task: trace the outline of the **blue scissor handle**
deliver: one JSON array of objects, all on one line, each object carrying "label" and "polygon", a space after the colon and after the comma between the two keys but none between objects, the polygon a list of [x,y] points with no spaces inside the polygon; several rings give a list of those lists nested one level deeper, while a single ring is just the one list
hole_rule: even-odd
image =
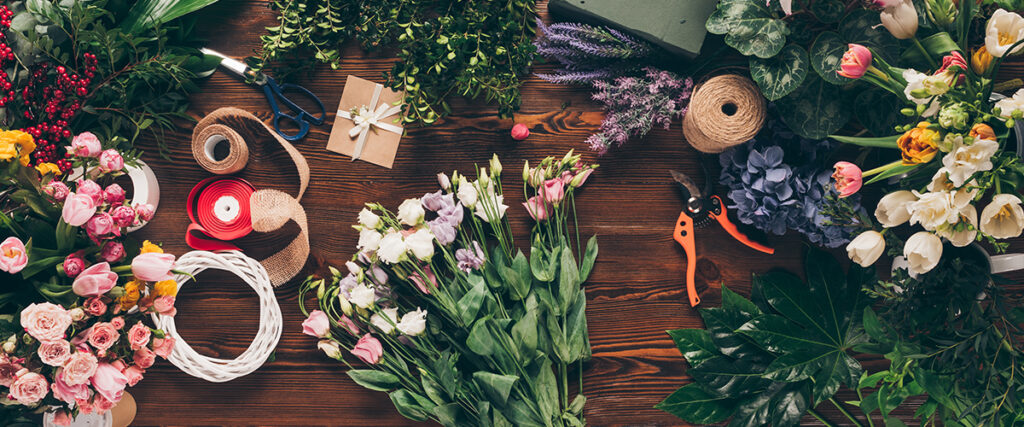
[{"label": "blue scissor handle", "polygon": [[[262,86],[274,115],[273,123],[275,129],[285,140],[296,141],[307,135],[311,125],[319,125],[323,123],[326,113],[325,107],[319,98],[304,87],[288,83],[280,85],[272,78],[268,76]],[[318,117],[313,115],[290,100],[282,92],[286,90],[294,90],[314,101],[320,110]],[[297,133],[290,135],[280,129],[280,120],[282,116],[294,122],[300,128]],[[278,99],[295,114],[294,116],[282,112],[277,103]]]}]

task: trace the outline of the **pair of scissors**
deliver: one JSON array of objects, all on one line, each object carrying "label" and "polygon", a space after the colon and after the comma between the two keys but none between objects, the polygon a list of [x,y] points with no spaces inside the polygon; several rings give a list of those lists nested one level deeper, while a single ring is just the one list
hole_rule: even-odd
[{"label": "pair of scissors", "polygon": [[678,217],[674,232],[673,237],[684,249],[687,257],[687,291],[690,304],[694,307],[700,303],[700,298],[696,291],[695,282],[696,262],[697,258],[694,231],[716,221],[731,237],[749,247],[769,255],[774,253],[774,249],[754,241],[744,234],[729,220],[724,203],[719,196],[710,194],[710,185],[706,184],[702,191],[691,178],[684,174],[674,170],[670,171],[680,190],[686,203],[685,207]]},{"label": "pair of scissors", "polygon": [[[323,104],[317,96],[302,86],[289,83],[279,84],[271,77],[251,69],[244,63],[208,48],[202,48],[201,53],[221,58],[220,65],[233,73],[247,79],[251,77],[256,85],[262,87],[273,112],[273,123],[275,131],[287,141],[296,141],[306,136],[310,129],[311,125],[319,125],[323,124],[326,112]],[[314,102],[320,110],[318,115],[314,115],[299,106],[282,93],[286,91],[294,91]],[[298,133],[288,134],[281,129],[280,124],[282,117],[291,121],[299,128]],[[278,100],[290,110],[291,114],[283,113],[278,104]]]}]

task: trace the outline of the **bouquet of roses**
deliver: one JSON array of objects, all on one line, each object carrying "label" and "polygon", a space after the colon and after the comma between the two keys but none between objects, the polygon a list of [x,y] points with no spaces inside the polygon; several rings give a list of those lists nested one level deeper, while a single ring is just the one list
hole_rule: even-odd
[{"label": "bouquet of roses", "polygon": [[[177,285],[171,275],[175,258],[147,240],[141,246],[126,239],[125,229],[153,217],[152,206],[131,204],[121,187],[112,181],[135,159],[112,148],[104,150],[93,134],[79,134],[68,148],[71,163],[79,167],[83,176],[72,183],[57,166],[47,162],[29,168],[29,158],[36,147],[32,135],[19,131],[0,131],[0,227],[9,235],[0,245],[0,337],[5,337],[0,350],[0,419],[5,425],[22,419],[27,414],[55,410],[57,423],[68,424],[77,413],[106,412],[119,401],[126,386],[135,386],[157,355],[167,358],[175,341],[142,322],[149,312],[173,315]],[[130,259],[128,253],[139,253]]]},{"label": "bouquet of roses", "polygon": [[[402,202],[395,214],[378,204],[369,204],[359,215],[359,251],[347,265],[347,274],[332,268],[333,276],[326,279],[309,278],[300,290],[300,302],[306,292],[315,293],[320,306],[303,322],[303,332],[320,339],[318,348],[351,368],[347,375],[366,388],[387,392],[400,414],[415,420],[432,419],[444,425],[517,425],[521,426],[582,425],[583,394],[570,398],[570,378],[582,380],[581,363],[591,356],[585,316],[586,297],[581,286],[592,270],[598,252],[595,237],[583,249],[575,222],[574,194],[596,167],[580,163],[580,156],[569,153],[561,159],[546,158],[536,167],[524,166],[525,211],[535,220],[529,258],[514,246],[500,179],[503,168],[495,155],[489,168],[479,168],[476,181],[458,173],[438,175],[442,190]],[[354,369],[345,358],[346,352],[366,363],[367,369]]]},{"label": "bouquet of roses", "polygon": [[[897,95],[909,105],[901,111],[910,121],[895,127],[901,134],[875,138],[832,136],[837,140],[866,147],[897,149],[900,159],[865,171],[850,162],[836,163],[836,185],[842,194],[852,194],[860,188],[865,177],[873,176],[867,184],[902,175],[901,186],[883,197],[874,212],[882,232],[876,231],[867,219],[865,230],[847,246],[851,259],[864,266],[874,263],[888,246],[906,257],[911,274],[924,274],[940,263],[944,239],[957,248],[985,239],[1001,250],[1006,245],[998,240],[1018,237],[1024,229],[1024,211],[1017,189],[1024,175],[1024,167],[1018,154],[1020,143],[1009,140],[1015,123],[1024,113],[1024,89],[1011,98],[999,99],[991,95],[998,87],[993,80],[1003,59],[1024,49],[1024,17],[998,8],[986,22],[984,44],[973,49],[969,64],[964,52],[972,52],[968,33],[979,8],[974,1],[927,0],[928,17],[934,33],[918,41],[918,15],[910,0],[895,0],[882,2],[881,22],[895,38],[911,40],[914,48],[903,53],[902,60],[931,67],[932,73],[893,66],[864,46],[852,43],[844,54],[838,74],[848,78],[865,80]],[[904,242],[886,230],[908,222],[923,228]]]}]

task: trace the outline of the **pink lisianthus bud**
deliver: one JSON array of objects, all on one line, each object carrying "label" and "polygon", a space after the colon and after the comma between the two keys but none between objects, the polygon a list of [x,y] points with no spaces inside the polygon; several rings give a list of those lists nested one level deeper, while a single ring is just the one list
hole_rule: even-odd
[{"label": "pink lisianthus bud", "polygon": [[564,184],[565,184],[561,178],[553,178],[544,182],[540,192],[543,196],[546,202],[557,205],[563,200],[565,195],[564,190]]},{"label": "pink lisianthus bud", "polygon": [[116,225],[123,228],[132,226],[136,221],[136,213],[134,209],[126,205],[121,205],[111,210],[111,215]]},{"label": "pink lisianthus bud", "polygon": [[525,202],[523,204],[531,218],[537,221],[543,221],[547,219],[549,215],[548,209],[542,197],[538,195],[530,198]]},{"label": "pink lisianthus bud", "polygon": [[84,268],[84,260],[74,254],[72,254],[65,258],[63,265],[64,274],[71,278],[77,277],[81,273]]},{"label": "pink lisianthus bud", "polygon": [[95,181],[84,179],[79,179],[76,183],[76,193],[82,195],[86,195],[92,198],[94,205],[101,205],[105,197],[102,189]]},{"label": "pink lisianthus bud", "polygon": [[126,195],[125,190],[118,184],[115,183],[110,185],[105,188],[103,194],[105,202],[112,205],[116,205],[124,202]]},{"label": "pink lisianthus bud", "polygon": [[862,172],[860,168],[854,164],[843,161],[839,161],[834,166],[834,172],[831,177],[835,180],[835,188],[839,193],[839,197],[844,198],[854,194],[858,192],[862,186]]},{"label": "pink lisianthus bud", "polygon": [[102,152],[99,157],[99,167],[102,172],[113,172],[120,171],[124,166],[124,160],[121,154],[115,149],[111,148]]},{"label": "pink lisianthus bud", "polygon": [[380,341],[373,337],[368,333],[361,337],[354,348],[350,352],[366,363],[372,365],[377,363],[383,354],[383,349]]},{"label": "pink lisianthus bud", "polygon": [[64,182],[60,181],[52,181],[43,188],[44,192],[52,197],[59,202],[65,200],[70,193],[70,189]]},{"label": "pink lisianthus bud", "polygon": [[67,151],[72,153],[76,156],[83,157],[94,157],[100,154],[102,150],[102,147],[100,142],[96,136],[90,132],[84,132],[75,136],[71,144],[67,149]]},{"label": "pink lisianthus bud", "polygon": [[138,215],[141,221],[150,221],[153,217],[155,213],[155,208],[150,204],[135,204],[134,207],[135,211]]},{"label": "pink lisianthus bud", "polygon": [[106,241],[102,247],[100,254],[100,258],[104,261],[112,263],[116,263],[124,258],[126,254],[123,246],[120,242],[112,241]]},{"label": "pink lisianthus bud", "polygon": [[841,76],[853,79],[860,79],[871,65],[872,61],[872,54],[868,48],[858,44],[850,43],[847,50],[843,55],[840,67],[841,69],[836,73]]},{"label": "pink lisianthus bud", "polygon": [[525,140],[530,134],[529,128],[524,124],[519,123],[513,126],[511,130],[511,135],[513,139],[518,141]]}]

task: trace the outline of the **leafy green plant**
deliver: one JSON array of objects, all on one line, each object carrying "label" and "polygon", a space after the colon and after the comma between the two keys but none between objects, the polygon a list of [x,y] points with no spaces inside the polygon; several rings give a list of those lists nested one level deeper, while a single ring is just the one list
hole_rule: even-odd
[{"label": "leafy green plant", "polygon": [[270,34],[262,36],[263,48],[258,58],[249,58],[249,63],[255,70],[273,66],[283,76],[315,64],[312,58],[336,68],[341,64],[340,48],[345,41],[355,38],[365,50],[394,49],[399,58],[385,77],[390,88],[405,92],[405,123],[429,125],[450,113],[449,98],[458,95],[497,103],[499,115],[508,116],[520,106],[519,88],[533,60],[535,50],[532,41],[535,30],[535,0],[488,1],[484,0],[382,0],[373,2],[312,0],[295,1],[276,0],[270,3],[270,8],[280,13],[277,26],[267,28]]}]

